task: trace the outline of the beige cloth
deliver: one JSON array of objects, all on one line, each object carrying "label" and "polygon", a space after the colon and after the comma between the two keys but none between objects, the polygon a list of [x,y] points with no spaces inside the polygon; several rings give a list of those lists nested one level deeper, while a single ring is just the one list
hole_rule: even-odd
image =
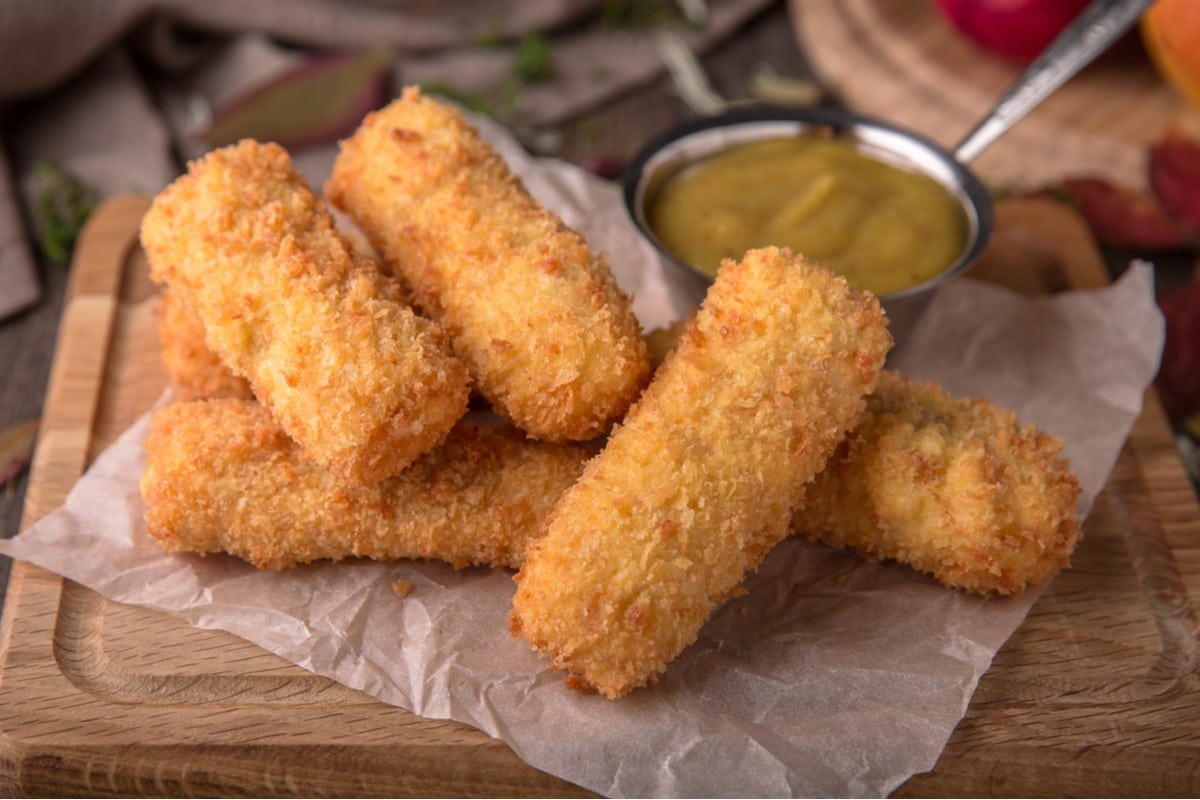
[{"label": "beige cloth", "polygon": [[[664,69],[650,28],[617,28],[595,21],[603,0],[460,0],[442,3],[414,0],[8,0],[0,5],[0,49],[5,55],[0,77],[0,124],[11,165],[0,149],[0,321],[37,300],[38,288],[30,250],[36,233],[25,228],[12,187],[30,208],[33,193],[32,168],[39,160],[61,163],[104,196],[125,192],[156,193],[182,169],[181,159],[198,155],[207,145],[196,136],[196,120],[205,111],[255,88],[319,50],[359,50],[380,44],[396,48],[392,85],[434,81],[473,94],[509,75],[518,37],[534,29],[548,34],[558,75],[552,82],[525,87],[504,121],[532,128],[553,125],[595,108],[624,91],[657,77]],[[709,0],[704,25],[679,31],[698,53],[722,39],[767,6],[771,0]],[[329,145],[294,155],[302,171],[318,185],[333,155]]]}]

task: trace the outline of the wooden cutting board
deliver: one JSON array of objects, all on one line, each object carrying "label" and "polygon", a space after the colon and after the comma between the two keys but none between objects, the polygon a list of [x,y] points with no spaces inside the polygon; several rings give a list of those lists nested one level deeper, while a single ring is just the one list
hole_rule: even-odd
[{"label": "wooden cutting board", "polygon": [[[1022,67],[983,51],[939,16],[933,0],[789,0],[790,16],[803,52],[817,75],[850,108],[916,130],[948,148],[955,146],[1015,80]],[[1140,187],[1145,182],[1146,148],[1173,124],[1200,131],[1200,115],[1157,75],[1135,36],[1078,74],[985,152],[972,165],[991,183],[1038,186],[1068,175],[1093,175]]]},{"label": "wooden cutting board", "polygon": [[[303,670],[226,633],[200,630],[159,613],[107,601],[89,590],[22,562],[14,565],[0,635],[0,795],[405,796],[580,795],[581,789],[525,765],[503,744],[462,724],[420,718]],[[897,795],[1197,794],[1200,790],[1200,697],[1195,600],[1200,588],[1200,510],[1152,393],[1092,515],[1072,569],[1059,577],[996,658],[933,773],[913,777]],[[165,382],[158,363],[153,314],[155,297],[135,235],[147,200],[127,197],[106,203],[92,218],[77,250],[25,512],[26,526],[57,507],[90,460],[158,397]],[[1001,203],[997,237],[977,272],[1030,292],[1103,285],[1108,278],[1085,229],[1071,212],[1050,202]]]}]

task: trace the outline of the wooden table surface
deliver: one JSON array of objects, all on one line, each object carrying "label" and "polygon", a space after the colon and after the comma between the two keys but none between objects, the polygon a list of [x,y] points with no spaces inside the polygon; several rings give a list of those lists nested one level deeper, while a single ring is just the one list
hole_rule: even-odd
[{"label": "wooden table surface", "polygon": [[[43,266],[45,298],[34,310],[0,324],[0,356],[15,378],[0,382],[0,428],[41,414],[67,283],[67,273],[62,267]],[[626,160],[648,136],[691,114],[664,80],[658,80],[564,126],[561,156],[579,163],[598,156]],[[773,7],[704,59],[717,90],[731,97],[747,94],[747,76],[763,62],[782,75],[810,74],[784,3]],[[1007,678],[994,678],[981,684],[980,703],[955,733],[956,741],[969,746],[963,751],[966,758],[986,759],[988,748],[1000,744],[988,730],[989,704],[998,704],[1015,685],[1028,695],[1028,703],[1038,702],[1039,683],[1030,675],[1027,683],[1010,683]],[[27,476],[0,494],[0,535],[15,535],[23,504]],[[1112,700],[1136,704],[1144,701],[1130,694],[1136,687],[1155,688],[1129,671],[1145,662],[1123,665],[1120,681],[1100,687],[1113,692]],[[1037,637],[1053,629],[1054,608],[1046,612],[1047,625],[1023,631],[1020,645],[1041,652],[1055,645]],[[1182,282],[1189,264],[1177,259],[1158,263],[1161,285],[1170,286]],[[955,793],[955,785],[940,782],[935,774],[906,787],[914,793]],[[1026,649],[1007,650],[998,663],[1025,675],[1032,667],[1019,661]],[[1163,650],[1161,662],[1147,673],[1150,679],[1160,678],[1179,665],[1167,661],[1180,654]],[[1071,768],[1080,773],[1076,785],[1086,785],[1087,771],[1101,766],[1086,758]],[[1117,267],[1128,259],[1129,253],[1108,253],[1110,267]],[[0,577],[0,598],[7,582],[8,566],[5,562]],[[1138,473],[1139,465],[1126,463],[1128,474]],[[1192,676],[1194,680],[1195,654],[1189,650]],[[1194,637],[1183,637],[1194,651]],[[1156,458],[1170,458],[1158,450]],[[1002,793],[1003,785],[991,788]],[[1161,426],[1160,416],[1152,423]]]}]

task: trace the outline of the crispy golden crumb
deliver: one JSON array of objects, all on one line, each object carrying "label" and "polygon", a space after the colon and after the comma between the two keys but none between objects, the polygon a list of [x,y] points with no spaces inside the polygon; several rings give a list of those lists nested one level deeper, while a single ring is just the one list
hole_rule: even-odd
[{"label": "crispy golden crumb", "polygon": [[[1082,534],[1075,511],[1080,490],[1075,476],[1061,456],[1061,442],[1031,426],[1022,426],[1015,414],[980,399],[955,398],[934,383],[916,383],[885,370],[859,424],[845,440],[823,473],[804,489],[808,505],[799,509],[792,525],[800,535],[838,547],[849,547],[870,560],[895,560],[929,573],[945,586],[983,594],[1021,594],[1025,588],[1045,582],[1066,565]],[[661,360],[676,345],[688,322],[684,320],[654,332]]]},{"label": "crispy golden crumb", "polygon": [[178,387],[180,400],[186,400],[213,397],[228,397],[253,400],[253,394],[247,381],[235,375],[205,343],[204,322],[186,305],[177,292],[164,287],[156,312],[158,320],[158,332],[162,362],[167,376]]},{"label": "crispy golden crumb", "polygon": [[237,374],[248,379],[256,396],[310,457],[348,481],[367,483],[395,474],[439,442],[466,409],[468,389],[466,369],[451,355],[442,331],[404,305],[394,280],[383,275],[372,261],[354,258],[327,210],[291,166],[285,150],[275,145],[244,141],[190,163],[188,173],[161,192],[144,218],[141,234],[154,279],[180,293],[205,324],[207,345]]},{"label": "crispy golden crumb", "polygon": [[625,420],[553,511],[543,537],[532,543],[519,573],[510,629],[607,697],[617,697],[654,679],[683,648],[694,641],[705,619],[785,535],[802,485],[814,476],[861,413],[892,343],[877,299],[787,250],[767,248],[748,252],[741,263],[724,263],[697,317]]},{"label": "crispy golden crumb", "polygon": [[693,312],[663,328],[658,328],[646,333],[645,338],[650,356],[652,370],[656,370],[666,358],[677,346],[687,328],[695,320],[695,313]]},{"label": "crispy golden crumb", "polygon": [[842,444],[828,466],[805,491],[806,502],[797,512],[792,526],[800,534],[835,547],[850,547],[871,560],[893,559],[929,573],[945,585],[979,593],[1021,594],[1027,586],[1044,582],[1066,565],[1081,535],[1076,510],[1080,486],[1061,454],[1061,442],[1029,425],[1023,426],[1014,413],[979,399],[955,398],[935,384],[915,382],[885,371],[860,423]]},{"label": "crispy golden crumb", "polygon": [[455,109],[425,97],[409,87],[396,102],[367,116],[359,130],[343,144],[325,191],[334,204],[352,217],[395,272],[407,282],[418,305],[448,330],[456,353],[468,366],[477,388],[497,410],[536,438],[555,441],[591,439],[625,412],[648,376],[648,358],[628,297],[617,287],[603,255],[592,254],[582,237],[534,200],[504,162]]},{"label": "crispy golden crumb", "polygon": [[397,579],[392,584],[392,591],[399,597],[404,598],[408,596],[412,593],[414,587],[410,581],[403,579]]},{"label": "crispy golden crumb", "polygon": [[156,411],[146,443],[147,463],[141,481],[148,532],[170,552],[227,552],[264,569],[280,569],[313,561],[357,556],[381,560],[405,558],[439,559],[460,567],[471,565],[518,567],[528,540],[536,536],[559,494],[576,479],[589,452],[583,445],[534,443],[511,427],[459,422],[443,444],[423,456],[400,475],[369,486],[346,485],[328,471],[303,457],[299,448],[257,403],[230,399],[213,399],[174,404]]},{"label": "crispy golden crumb", "polygon": [[205,343],[205,331],[203,322],[197,314],[188,307],[179,294],[164,286],[154,312],[158,321],[158,335],[164,372],[178,390],[177,399],[181,401],[217,397],[244,399],[255,399],[248,381],[233,373]]}]

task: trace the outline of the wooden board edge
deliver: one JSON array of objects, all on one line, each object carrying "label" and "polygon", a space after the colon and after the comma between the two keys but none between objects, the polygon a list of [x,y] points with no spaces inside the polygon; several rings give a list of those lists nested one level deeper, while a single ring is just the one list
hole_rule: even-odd
[{"label": "wooden board edge", "polygon": [[[0,734],[0,793],[3,793],[7,788],[4,781],[5,772],[11,762],[11,755],[17,755],[24,760],[38,756],[33,750],[26,748],[17,753],[13,753],[7,752],[2,734]],[[93,768],[101,770],[117,766],[120,755],[108,751],[102,752],[89,752],[85,754],[82,753],[79,755],[87,757],[85,760],[94,760]],[[23,574],[22,580],[28,579],[31,583],[39,583],[44,580],[58,581],[58,578],[50,573],[47,573],[35,567],[30,567],[27,565],[23,565],[29,568]],[[0,654],[7,650],[7,640],[0,642]],[[30,791],[30,786],[25,786],[16,789],[17,793]],[[131,213],[132,205],[130,208],[126,209],[121,212],[123,216]],[[133,200],[140,201],[144,209],[145,200],[140,198],[133,198]],[[134,246],[127,243],[124,249],[119,252],[127,252],[129,246]],[[128,227],[125,223],[125,238],[128,239]],[[111,257],[112,253],[117,251],[111,250],[105,251],[109,255],[105,257]],[[304,756],[304,758],[308,758],[316,754],[314,753],[310,753]],[[100,309],[92,308],[89,313],[94,313]],[[103,347],[107,348],[108,345],[107,338]],[[100,773],[94,772],[89,773],[93,776],[95,776]],[[94,417],[95,410],[93,405],[93,409],[91,413]],[[1103,269],[1102,265],[1096,267],[1102,271]],[[551,792],[553,794],[558,794],[558,790]],[[56,351],[56,362],[59,354]],[[99,212],[97,212],[97,220],[99,220]],[[1061,209],[1062,207],[1058,204],[1054,204]],[[1104,282],[1107,282],[1107,278],[1103,277]],[[151,784],[146,784],[145,788],[149,787]],[[84,314],[84,311],[80,311],[79,314]],[[66,323],[66,321],[64,317],[64,327]],[[1144,409],[1143,414],[1148,413]],[[1157,413],[1161,416],[1161,410]],[[73,282],[76,277],[78,276],[73,276]],[[8,610],[6,607],[6,617]],[[65,491],[62,496],[65,497]],[[99,387],[97,387],[97,391],[99,391]],[[1011,784],[1009,784],[1009,788],[1011,788]],[[128,790],[129,786],[125,788]]]},{"label": "wooden board edge", "polygon": [[109,199],[92,214],[82,232],[72,260],[71,274],[58,333],[42,416],[58,421],[52,433],[43,424],[34,453],[20,527],[21,531],[61,504],[84,469],[91,442],[97,404],[101,392],[112,331],[118,306],[117,294],[122,275],[110,265],[122,263],[131,247],[136,245],[136,235],[131,242],[127,224],[131,213],[140,216],[149,205],[148,198],[130,195]]},{"label": "wooden board edge", "polygon": [[[76,794],[160,796],[231,791],[227,776],[237,774],[240,790],[254,794],[304,796],[345,793],[349,785],[359,786],[361,796],[427,796],[449,794],[484,797],[502,794],[553,797],[596,796],[586,790],[525,763],[505,744],[481,734],[466,754],[431,759],[429,746],[411,746],[398,739],[394,747],[373,746],[356,753],[339,744],[286,745],[256,748],[240,744],[207,743],[193,747],[147,745],[132,755],[125,742],[53,745],[8,729],[0,730],[0,796]],[[103,401],[105,374],[121,324],[121,292],[138,234],[129,223],[141,217],[150,202],[146,197],[132,196],[110,199],[96,210],[82,233],[72,266],[44,410],[45,417],[63,421],[68,434],[46,437],[36,447],[31,482],[43,488],[27,499],[22,530],[60,506],[80,475],[86,470]],[[14,564],[0,626],[0,665],[15,657],[49,666],[57,663],[53,640],[30,642],[30,627],[53,628],[62,608],[66,579],[19,559]],[[93,696],[58,670],[64,703],[80,712],[121,716],[121,704]],[[13,674],[0,670],[0,694]],[[460,765],[451,781],[446,774],[453,763]],[[193,760],[179,759],[181,750],[194,754]],[[362,769],[347,770],[347,758]],[[13,654],[14,641],[21,642],[21,652]]]}]

